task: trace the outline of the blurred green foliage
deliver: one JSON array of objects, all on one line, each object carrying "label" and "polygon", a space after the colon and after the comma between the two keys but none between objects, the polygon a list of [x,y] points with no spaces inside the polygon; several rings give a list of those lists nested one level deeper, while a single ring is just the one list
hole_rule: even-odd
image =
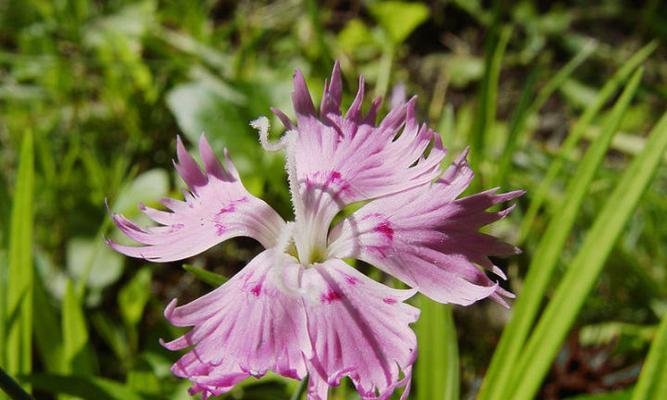
[{"label": "blurred green foliage", "polygon": [[[182,1],[0,0],[0,365],[39,398],[138,399],[187,399],[187,383],[172,377],[168,367],[178,356],[161,348],[157,340],[181,333],[163,320],[161,311],[171,298],[193,299],[236,272],[258,251],[257,243],[241,239],[224,243],[180,268],[180,263],[151,265],[119,256],[104,245],[104,237],[122,240],[111,227],[108,209],[141,220],[135,204],[157,205],[158,198],[178,195],[184,184],[175,178],[171,164],[177,134],[194,144],[204,131],[219,155],[227,147],[249,191],[265,199],[289,219],[291,211],[281,156],[262,151],[249,121],[277,106],[290,114],[291,78],[294,68],[302,68],[314,93],[319,93],[335,59],[341,61],[347,105],[356,91],[357,76],[362,73],[374,94],[387,97],[398,83],[419,96],[419,115],[440,133],[452,156],[471,144],[478,188],[527,189],[514,214],[492,228],[493,233],[522,246],[523,255],[498,262],[509,274],[509,287],[521,297],[529,267],[540,275],[542,240],[550,230],[561,230],[541,288],[531,284],[535,313],[525,321],[529,330],[553,296],[557,281],[578,280],[570,265],[580,266],[594,285],[577,292],[581,307],[565,307],[575,322],[555,322],[570,339],[549,342],[561,350],[545,375],[533,376],[539,398],[629,398],[653,338],[657,337],[639,387],[642,394],[662,390],[659,352],[666,345],[667,277],[667,170],[664,165],[639,174],[656,173],[638,203],[609,204],[610,192],[619,185],[618,177],[634,160],[646,160],[646,137],[667,109],[667,5],[655,0],[637,3],[623,0],[484,2],[478,0],[384,1],[374,0]],[[424,315],[416,327],[424,357],[416,364],[414,398],[470,398],[476,396],[510,312],[486,301],[469,308],[441,306],[418,297]],[[596,251],[590,228],[603,210],[624,209],[618,240],[611,240],[598,270],[577,260]],[[260,380],[248,380],[224,397],[236,399],[288,399],[300,384],[271,374]],[[632,95],[617,98],[638,65],[644,66]],[[357,398],[348,380],[331,394],[337,400]],[[580,355],[593,353],[601,362],[593,367]],[[272,116],[272,136],[281,134],[279,121]],[[497,366],[515,368],[499,352]],[[559,220],[566,201],[572,201],[566,220]],[[574,293],[569,286],[560,286],[556,293]],[[525,337],[515,344],[520,351],[527,342]],[[486,380],[497,379],[495,366]]]}]

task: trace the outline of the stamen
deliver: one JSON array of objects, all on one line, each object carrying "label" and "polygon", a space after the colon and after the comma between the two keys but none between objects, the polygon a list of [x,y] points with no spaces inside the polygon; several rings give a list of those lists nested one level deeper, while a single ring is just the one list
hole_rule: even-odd
[{"label": "stamen", "polygon": [[266,151],[273,152],[279,151],[284,149],[287,145],[287,135],[285,135],[279,139],[277,143],[271,143],[268,138],[269,131],[270,127],[270,122],[266,116],[260,116],[260,117],[250,122],[250,126],[258,130],[259,132],[259,141],[261,145]]},{"label": "stamen", "polygon": [[285,253],[292,239],[292,235],[294,228],[294,222],[290,221],[285,224],[280,233],[275,246],[276,250],[280,252]]}]

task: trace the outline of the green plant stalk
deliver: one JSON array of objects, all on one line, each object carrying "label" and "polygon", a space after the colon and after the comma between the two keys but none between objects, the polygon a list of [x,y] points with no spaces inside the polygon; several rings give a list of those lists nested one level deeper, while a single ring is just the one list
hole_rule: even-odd
[{"label": "green plant stalk", "polygon": [[641,154],[634,159],[621,178],[588,232],[580,249],[555,292],[553,297],[543,314],[520,357],[510,387],[515,389],[506,398],[518,400],[532,399],[540,385],[586,298],[595,283],[610,252],[661,162],[663,153],[667,150],[667,114],[666,112],[651,133]]},{"label": "green plant stalk", "polygon": [[[497,41],[492,44],[487,46],[487,55],[485,63],[485,73],[480,88],[478,110],[475,122],[471,144],[471,162],[474,166],[482,164],[486,156],[486,142],[494,130],[496,111],[497,95],[499,79],[502,66],[502,60],[509,40],[511,36],[512,30],[511,26],[505,26],[500,29]],[[481,179],[477,182],[482,185]]]},{"label": "green plant stalk", "polygon": [[632,400],[655,399],[667,398],[667,315],[664,315],[659,326],[650,348],[649,353],[645,361],[637,383],[632,392]]},{"label": "green plant stalk", "polygon": [[547,288],[556,269],[559,258],[596,171],[602,162],[614,135],[638,87],[643,72],[640,68],[634,75],[612,110],[611,116],[602,133],[587,151],[575,173],[569,182],[561,209],[557,211],[556,217],[551,220],[537,248],[529,266],[523,290],[514,305],[512,317],[505,329],[480,392],[480,399],[503,399],[506,393],[514,364],[520,355],[524,343],[532,326]]},{"label": "green plant stalk", "polygon": [[8,279],[12,283],[8,284],[7,299],[7,321],[6,344],[7,370],[9,374],[16,376],[30,373],[32,369],[32,330],[33,308],[33,288],[34,270],[32,261],[34,169],[33,133],[27,130],[23,140],[12,208],[8,258],[9,268]]},{"label": "green plant stalk", "polygon": [[457,340],[456,332],[453,319],[451,306],[438,303],[420,295],[419,302],[421,312],[420,317],[415,329],[420,347],[429,351],[421,352],[417,360],[415,381],[417,391],[416,400],[459,400],[459,366]]},{"label": "green plant stalk", "polygon": [[516,148],[527,140],[531,132],[526,132],[525,127],[527,121],[539,112],[546,102],[551,96],[566,80],[593,52],[596,47],[596,43],[592,41],[586,45],[542,87],[534,101],[529,104],[523,104],[530,99],[530,94],[534,81],[539,76],[539,72],[536,68],[533,73],[529,74],[525,87],[511,122],[507,140],[500,158],[498,169],[498,177],[497,185],[502,186],[511,169],[511,160]]},{"label": "green plant stalk", "polygon": [[203,282],[215,288],[216,288],[227,282],[228,278],[224,276],[211,271],[206,270],[202,268],[197,267],[186,264],[184,264],[183,269],[193,274],[197,278]]},{"label": "green plant stalk", "polygon": [[531,200],[528,209],[522,220],[519,231],[519,243],[523,243],[531,229],[535,218],[547,195],[555,179],[558,175],[565,161],[570,158],[574,149],[593,119],[614,94],[627,77],[658,47],[655,41],[648,44],[635,53],[631,58],[626,61],[605,85],[601,89],[595,99],[585,110],[580,118],[571,129],[557,156],[550,165],[545,176],[536,190],[531,193]]}]

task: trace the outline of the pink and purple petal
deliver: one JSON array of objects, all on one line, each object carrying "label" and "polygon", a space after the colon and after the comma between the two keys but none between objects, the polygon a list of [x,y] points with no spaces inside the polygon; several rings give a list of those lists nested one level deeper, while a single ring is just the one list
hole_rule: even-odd
[{"label": "pink and purple petal", "polygon": [[309,361],[309,400],[326,400],[327,387],[338,385],[342,377],[349,376],[363,399],[388,399],[395,389],[406,385],[410,379],[412,366],[417,356],[416,336],[409,325],[417,320],[420,311],[404,302],[416,291],[393,289],[370,279],[341,260],[332,259],[304,271],[302,284],[310,338],[314,355]]},{"label": "pink and purple petal", "polygon": [[[251,376],[259,378],[269,371],[294,379],[303,379],[307,372],[303,354],[310,356],[311,352],[306,323],[306,316],[302,300],[296,293],[287,293],[279,287],[283,284],[297,286],[299,272],[302,267],[292,258],[274,250],[266,250],[255,258],[240,272],[222,286],[189,304],[177,306],[175,300],[170,303],[165,311],[165,317],[175,326],[193,326],[192,330],[183,336],[162,345],[171,350],[190,349],[172,368],[173,373],[192,382],[192,393],[201,392],[205,397],[226,392],[243,379]],[[280,277],[273,272],[280,270]],[[286,280],[279,284],[276,280]]]},{"label": "pink and purple petal", "polygon": [[415,189],[371,201],[333,229],[330,240],[329,255],[333,257],[354,257],[370,263],[403,281],[433,299],[440,302],[467,305],[489,296],[504,305],[503,296],[511,296],[488,277],[480,267],[490,270],[504,279],[502,272],[490,261],[489,256],[505,256],[517,253],[518,249],[494,237],[479,232],[480,228],[506,216],[513,207],[497,212],[486,211],[493,205],[514,199],[524,193],[519,191],[496,195],[495,189],[459,199],[455,199],[468,187],[473,174],[465,161],[465,152],[445,173],[443,177],[428,187]]},{"label": "pink and purple petal", "polygon": [[163,203],[170,212],[157,210],[140,205],[140,209],[161,226],[141,228],[118,213],[111,217],[116,225],[127,236],[143,246],[127,246],[109,241],[109,246],[126,255],[158,262],[166,262],[182,259],[196,255],[221,242],[234,237],[247,236],[256,239],[267,248],[273,246],[285,223],[277,213],[263,201],[251,195],[244,187],[235,168],[226,154],[224,167],[217,158],[203,135],[199,144],[201,158],[205,168],[201,170],[196,161],[187,153],[179,137],[177,144],[178,161],[175,166],[179,174],[189,187],[189,192],[185,192],[185,201],[164,198]]},{"label": "pink and purple petal", "polygon": [[[323,97],[318,115],[302,74],[298,70],[294,77],[293,105],[296,113],[296,127],[288,122],[287,129],[296,129],[297,137],[294,143],[288,150],[294,158],[299,192],[292,195],[301,198],[307,209],[318,215],[318,219],[327,225],[339,210],[351,203],[399,192],[428,184],[438,176],[440,163],[445,153],[438,135],[426,126],[417,124],[415,112],[415,98],[394,108],[379,124],[375,124],[375,114],[381,102],[377,99],[366,116],[361,114],[364,92],[362,79],[356,98],[345,116],[340,111],[342,84],[340,68],[336,63],[330,80],[325,86]],[[277,113],[284,120],[284,113]]]}]

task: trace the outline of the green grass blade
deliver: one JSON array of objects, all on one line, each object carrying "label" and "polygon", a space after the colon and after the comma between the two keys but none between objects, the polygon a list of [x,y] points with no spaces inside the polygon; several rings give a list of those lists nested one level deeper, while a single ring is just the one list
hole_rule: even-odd
[{"label": "green grass blade", "polygon": [[32,397],[28,393],[23,390],[19,384],[8,375],[0,368],[0,393],[5,392],[11,399],[20,400],[32,400]]},{"label": "green grass blade", "polygon": [[34,374],[30,376],[22,378],[22,381],[28,382],[41,391],[56,394],[63,394],[85,399],[108,400],[143,400],[154,398],[146,395],[140,395],[133,391],[125,385],[119,382],[103,378],[59,375],[51,374]]},{"label": "green grass blade", "polygon": [[23,139],[12,209],[11,220],[8,259],[7,318],[6,346],[7,370],[10,375],[29,374],[32,369],[32,351],[33,287],[34,271],[32,259],[32,247],[34,172],[34,160],[33,137],[32,132],[27,131]]},{"label": "green grass blade", "polygon": [[516,150],[526,139],[527,133],[525,127],[526,122],[535,115],[537,114],[551,96],[571,75],[593,52],[596,47],[595,42],[591,42],[585,46],[544,85],[533,102],[529,103],[533,85],[539,74],[537,69],[534,69],[528,77],[523,91],[517,107],[512,117],[507,140],[500,158],[498,169],[498,180],[497,185],[502,187],[511,167],[511,159]]},{"label": "green grass blade", "polygon": [[8,277],[7,264],[7,256],[5,250],[0,249],[0,366],[6,365],[5,352],[6,334],[7,322],[6,318],[7,314],[6,306],[7,282]]},{"label": "green grass blade", "polygon": [[72,282],[68,280],[62,306],[62,324],[63,346],[63,372],[78,375],[85,375],[94,373],[94,367],[88,345],[89,335],[81,302],[77,295]]},{"label": "green grass blade", "polygon": [[499,160],[495,178],[496,182],[494,186],[498,186],[503,187],[508,172],[510,168],[512,158],[518,143],[519,134],[525,129],[525,124],[533,109],[531,102],[534,88],[541,70],[540,66],[536,66],[530,72],[526,80],[518,103],[512,116],[504,148]]},{"label": "green grass blade", "polygon": [[34,289],[35,312],[34,325],[35,341],[40,359],[46,370],[53,373],[61,371],[62,363],[62,351],[63,341],[62,334],[60,330],[60,320],[56,310],[49,300],[49,295],[40,279],[36,279]]},{"label": "green grass blade", "polygon": [[640,68],[634,75],[615,105],[603,132],[589,148],[569,183],[561,209],[556,212],[556,217],[551,220],[536,250],[529,267],[523,289],[513,307],[512,318],[503,333],[480,393],[480,399],[503,399],[509,389],[508,383],[511,375],[512,367],[519,356],[557,265],[559,258],[596,171],[601,164],[624,114],[627,110],[639,84],[643,72]]},{"label": "green grass blade", "polygon": [[635,158],[620,179],[586,236],[583,243],[536,327],[520,357],[513,381],[514,394],[507,397],[518,400],[533,398],[576,317],[588,294],[594,285],[601,270],[616,241],[661,162],[663,154],[667,148],[667,113],[665,113],[657,125],[652,131],[641,154]]},{"label": "green grass blade", "polygon": [[484,76],[480,85],[480,90],[478,98],[479,103],[471,140],[471,162],[474,166],[479,164],[485,159],[486,153],[485,147],[488,136],[493,132],[495,123],[498,85],[502,64],[502,60],[509,40],[511,36],[512,30],[510,26],[504,26],[500,31],[493,46],[487,45],[487,51]]},{"label": "green grass blade", "polygon": [[419,302],[421,313],[420,318],[416,326],[416,331],[420,348],[427,350],[420,352],[417,362],[415,379],[417,400],[459,400],[459,367],[457,337],[453,319],[451,306],[437,303],[421,295]]},{"label": "green grass blade", "polygon": [[655,399],[667,398],[667,315],[664,315],[660,324],[656,335],[652,343],[646,360],[640,374],[639,380],[634,389],[632,395],[632,400]]},{"label": "green grass blade", "polygon": [[609,101],[620,86],[637,67],[657,48],[657,42],[651,42],[638,51],[629,59],[618,70],[599,92],[595,99],[584,111],[582,115],[570,131],[557,156],[550,165],[544,178],[536,190],[532,191],[529,207],[522,219],[519,237],[519,243],[524,241],[532,226],[535,218],[545,199],[555,179],[558,175],[565,160],[569,158],[577,144],[592,121],[605,104]]}]

